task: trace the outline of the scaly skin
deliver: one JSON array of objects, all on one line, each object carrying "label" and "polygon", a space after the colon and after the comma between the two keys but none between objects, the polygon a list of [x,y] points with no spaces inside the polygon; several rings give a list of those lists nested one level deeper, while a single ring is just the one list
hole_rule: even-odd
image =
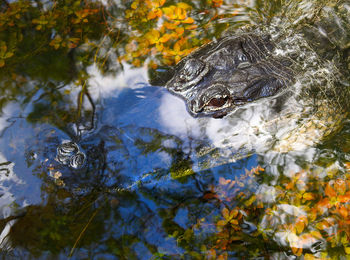
[{"label": "scaly skin", "polygon": [[[226,36],[216,41],[203,46],[186,57],[176,65],[173,77],[167,82],[166,86],[170,91],[184,100],[190,114],[195,117],[207,116],[217,118],[233,116],[240,109],[250,106],[270,102],[274,98],[282,99],[281,113],[262,125],[263,131],[269,130],[270,126],[283,127],[283,119],[287,125],[290,118],[298,118],[295,122],[296,128],[278,137],[274,145],[274,150],[285,152],[296,149],[300,144],[307,145],[315,144],[339,128],[339,122],[346,118],[349,107],[349,78],[348,74],[350,41],[350,4],[346,1],[294,1],[280,14],[288,18],[278,18],[262,28],[258,25],[244,28],[234,34],[230,33]],[[293,111],[293,102],[306,108]],[[281,120],[277,125],[273,122],[277,120]],[[308,7],[302,5],[306,3]]]}]

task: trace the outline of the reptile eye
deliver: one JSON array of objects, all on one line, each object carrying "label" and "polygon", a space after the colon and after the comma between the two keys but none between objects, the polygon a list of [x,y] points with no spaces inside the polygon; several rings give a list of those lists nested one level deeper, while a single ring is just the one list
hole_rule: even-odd
[{"label": "reptile eye", "polygon": [[246,55],[245,54],[241,54],[238,56],[238,60],[241,62],[243,62],[248,61],[248,59]]},{"label": "reptile eye", "polygon": [[248,67],[252,65],[251,64],[248,58],[244,53],[240,53],[237,57],[236,64],[237,62],[237,68],[239,69],[243,69]]},{"label": "reptile eye", "polygon": [[221,97],[219,98],[213,98],[209,101],[208,106],[217,107],[221,107],[225,105],[228,100],[228,97]]}]

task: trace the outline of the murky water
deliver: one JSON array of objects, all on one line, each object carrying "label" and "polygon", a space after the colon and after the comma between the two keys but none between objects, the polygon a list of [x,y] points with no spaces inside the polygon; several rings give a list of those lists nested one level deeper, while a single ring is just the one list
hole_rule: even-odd
[{"label": "murky water", "polygon": [[[236,1],[192,1],[186,4],[179,1],[136,1],[95,2],[73,4],[69,12],[64,5],[48,1],[41,6],[37,3],[9,1],[1,6],[0,53],[1,98],[0,139],[0,238],[1,256],[7,259],[43,258],[104,259],[218,259],[348,259],[350,255],[350,128],[347,107],[337,90],[323,92],[329,97],[310,104],[309,99],[325,95],[303,96],[303,87],[312,82],[326,89],[334,83],[333,77],[347,87],[350,78],[338,76],[347,69],[337,68],[322,51],[315,52],[299,46],[304,41],[287,33],[296,29],[286,27],[291,21],[275,22],[286,30],[285,36],[295,40],[295,48],[287,49],[309,59],[300,66],[303,73],[288,94],[266,99],[238,110],[222,119],[190,117],[183,100],[171,94],[163,87],[171,67],[194,48],[218,37],[228,28],[233,31],[246,23],[254,23],[260,14],[267,23],[281,10],[279,3]],[[312,15],[316,2],[306,0],[300,4],[305,16],[291,17],[295,21]],[[329,4],[330,16],[337,11],[345,18],[343,11]],[[340,18],[334,28],[347,28]],[[280,109],[287,95],[288,105]],[[277,38],[279,33],[271,29],[270,33]],[[347,39],[338,37],[341,46]],[[350,5],[343,1],[347,11]]]}]

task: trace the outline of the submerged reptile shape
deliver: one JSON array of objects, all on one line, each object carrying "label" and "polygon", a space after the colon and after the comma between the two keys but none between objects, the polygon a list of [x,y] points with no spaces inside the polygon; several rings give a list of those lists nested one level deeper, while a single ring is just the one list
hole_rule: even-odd
[{"label": "submerged reptile shape", "polygon": [[[277,112],[275,117],[271,121],[284,120],[287,125],[291,117],[297,117],[298,129],[285,134],[278,142],[278,146],[281,151],[288,151],[292,143],[313,143],[328,135],[336,129],[339,122],[345,118],[348,110],[349,88],[350,12],[349,1],[305,1],[292,4],[287,11],[274,21],[269,24],[248,26],[237,31],[227,33],[227,35],[196,50],[180,61],[175,67],[173,77],[165,84],[168,90],[185,101],[188,112],[195,117],[228,118],[246,107],[274,103],[271,109]],[[304,13],[305,3],[310,5]],[[269,129],[270,121],[263,128]],[[317,133],[309,131],[317,129]],[[284,140],[288,137],[288,143]],[[275,103],[270,101],[276,99]]]},{"label": "submerged reptile shape", "polygon": [[256,35],[247,33],[243,34],[225,37],[214,43],[210,43],[197,51],[189,55],[178,64],[175,76],[166,84],[169,90],[185,99],[190,113],[195,116],[202,115],[212,116],[216,118],[222,117],[236,108],[264,97],[274,96],[288,86],[293,83],[294,79],[293,71],[289,67],[292,63],[287,59],[277,58],[272,55],[274,47],[268,36],[264,37],[260,37]]}]

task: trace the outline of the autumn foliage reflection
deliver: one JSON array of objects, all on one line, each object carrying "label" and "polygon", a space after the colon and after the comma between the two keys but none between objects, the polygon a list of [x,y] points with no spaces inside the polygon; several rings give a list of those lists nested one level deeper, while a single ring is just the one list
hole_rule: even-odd
[{"label": "autumn foliage reflection", "polygon": [[[220,178],[218,185],[213,187],[203,196],[207,201],[213,203],[221,202],[221,213],[215,222],[217,233],[217,238],[207,253],[210,259],[220,258],[227,259],[227,252],[233,251],[240,252],[243,241],[247,241],[247,234],[254,240],[261,240],[261,244],[265,243],[272,250],[271,240],[275,242],[282,250],[290,251],[291,255],[299,256],[303,255],[305,259],[322,259],[350,255],[350,176],[348,163],[345,173],[342,169],[335,170],[334,167],[326,168],[314,168],[295,173],[288,176],[280,175],[277,185],[272,185],[264,181],[254,192],[254,179],[259,182],[263,179],[262,174],[268,174],[260,167],[254,168],[238,178],[232,179]],[[195,228],[203,228],[207,220],[202,219]],[[248,232],[244,230],[248,223],[256,227]],[[278,250],[264,252],[268,255],[278,252]],[[259,249],[260,255],[265,249]],[[254,242],[255,250],[258,243]]]},{"label": "autumn foliage reflection", "polygon": [[[172,65],[188,54],[195,48],[211,40],[213,36],[218,36],[229,24],[221,21],[219,26],[215,25],[214,21],[219,22],[219,18],[229,18],[238,14],[234,11],[219,14],[218,8],[223,5],[224,1],[210,0],[194,3],[169,0],[144,0],[124,1],[121,5],[108,0],[106,6],[98,1],[71,1],[65,4],[55,1],[45,3],[26,1],[11,2],[3,5],[0,17],[0,67],[4,67],[6,63],[12,64],[11,59],[18,59],[19,49],[26,36],[24,31],[31,30],[41,33],[43,37],[37,42],[37,46],[48,45],[55,50],[62,49],[88,48],[97,51],[93,61],[103,64],[113,52],[117,53],[115,61],[125,61],[131,63],[135,66],[141,66],[145,62],[154,67],[158,64]],[[42,51],[47,51],[46,47],[42,49],[33,50],[37,56]],[[103,46],[108,42],[109,47]]]},{"label": "autumn foliage reflection", "polygon": [[[3,1],[1,5],[0,20],[0,96],[5,97],[0,99],[0,109],[10,100],[23,100],[27,102],[40,88],[53,89],[49,100],[50,112],[45,105],[38,108],[40,116],[48,114],[41,119],[56,125],[64,127],[68,121],[75,121],[71,113],[66,111],[69,100],[65,100],[59,89],[67,85],[85,86],[88,77],[87,68],[94,64],[104,73],[119,72],[125,62],[137,66],[147,65],[154,69],[161,65],[173,65],[196,48],[221,35],[235,17],[239,15],[239,9],[219,9],[230,1],[218,0],[186,1],[164,0],[141,0],[119,1],[124,4],[116,5],[114,1],[108,1],[104,4],[98,1],[48,1],[44,4],[39,1]],[[350,163],[344,166],[324,168],[313,166],[299,172],[279,176],[273,183],[268,180],[269,172],[258,166],[232,179],[220,178],[216,184],[212,184],[203,194],[200,201],[212,206],[214,213],[198,219],[196,223],[176,237],[178,242],[185,241],[187,245],[192,243],[192,238],[203,231],[215,230],[207,243],[199,245],[202,254],[211,259],[229,259],[229,252],[244,256],[248,250],[251,257],[268,256],[281,252],[290,252],[291,255],[302,256],[306,259],[322,259],[343,256],[350,257]],[[187,162],[179,167],[174,167],[171,176],[186,176],[194,173]],[[63,116],[57,124],[57,112],[62,107]],[[167,235],[174,237],[181,232],[177,231]]]},{"label": "autumn foliage reflection", "polygon": [[[45,85],[49,79],[52,84],[49,88],[54,88],[69,84],[73,87],[82,88],[89,77],[88,68],[93,64],[103,74],[118,73],[125,68],[123,64],[128,63],[136,67],[146,65],[151,69],[155,69],[159,66],[173,65],[196,48],[217,37],[229,26],[229,21],[237,15],[237,10],[226,9],[219,9],[225,5],[224,1],[205,0],[196,2],[173,0],[131,0],[120,3],[113,1],[79,1],[73,0],[63,1],[26,1],[3,1],[0,5],[0,62],[1,96],[14,97],[20,95],[27,95],[26,101],[36,92],[30,88],[30,80],[38,81]],[[7,100],[0,99],[0,108],[6,104]]]},{"label": "autumn foliage reflection", "polygon": [[[197,27],[204,27],[202,15],[207,15],[207,9],[220,7],[224,1],[208,1],[203,6],[203,10],[194,10],[190,4],[183,2],[160,0],[149,0],[143,1],[135,0],[125,12],[125,16],[132,30],[129,41],[126,46],[126,54],[119,58],[130,62],[136,66],[140,66],[146,60],[153,68],[160,64],[172,65],[191,52],[198,46],[210,41],[210,36]],[[215,12],[211,18],[218,19]],[[211,19],[206,20],[211,22]]]}]

